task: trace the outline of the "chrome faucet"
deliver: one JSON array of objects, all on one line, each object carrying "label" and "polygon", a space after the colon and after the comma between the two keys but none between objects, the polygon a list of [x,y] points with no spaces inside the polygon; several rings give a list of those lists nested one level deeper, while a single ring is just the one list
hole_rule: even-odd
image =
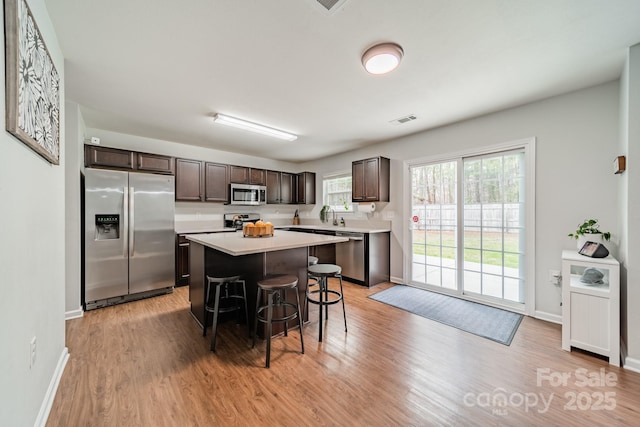
[{"label": "chrome faucet", "polygon": [[333,225],[336,226],[338,225],[338,223],[335,210],[334,209],[330,209],[330,212],[333,212]]}]

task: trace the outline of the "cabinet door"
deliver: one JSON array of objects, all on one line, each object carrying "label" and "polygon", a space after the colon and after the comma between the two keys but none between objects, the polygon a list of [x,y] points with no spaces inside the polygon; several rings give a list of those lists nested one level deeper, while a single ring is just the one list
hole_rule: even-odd
[{"label": "cabinet door", "polygon": [[276,204],[280,203],[280,172],[276,171],[266,171],[267,200],[267,204]]},{"label": "cabinet door", "polygon": [[294,174],[285,172],[281,172],[280,175],[281,182],[280,185],[280,203],[285,204],[292,204],[297,202],[294,199],[296,190],[295,185]]},{"label": "cabinet door", "polygon": [[189,284],[190,271],[189,270],[189,249],[190,245],[188,240],[182,235],[177,235],[176,258],[176,264],[175,268],[176,274],[176,286],[184,286]]},{"label": "cabinet door", "polygon": [[364,201],[365,191],[365,175],[364,177],[365,170],[364,165],[364,161],[356,161],[352,163],[352,201]]},{"label": "cabinet door", "polygon": [[250,170],[250,184],[257,185],[266,185],[266,171],[262,169],[258,169],[252,168]]},{"label": "cabinet door", "polygon": [[240,166],[230,165],[230,183],[249,184],[250,182],[249,172],[249,168]]},{"label": "cabinet door", "polygon": [[133,157],[134,159],[134,153],[130,151],[110,148],[85,145],[85,167],[104,167],[128,170],[133,170],[134,166]]},{"label": "cabinet door", "polygon": [[228,191],[229,187],[228,176],[228,169],[226,164],[219,164],[206,162],[205,165],[205,201],[210,202],[228,202]]},{"label": "cabinet door", "polygon": [[297,203],[302,204],[315,204],[315,173],[309,172],[303,172],[298,174],[297,181]]},{"label": "cabinet door", "polygon": [[389,202],[389,185],[390,159],[382,157],[373,158],[356,161],[352,163],[352,201],[357,202],[365,201],[370,202],[376,201]]},{"label": "cabinet door", "polygon": [[369,201],[375,201],[379,200],[379,160],[378,158],[366,159],[363,166],[364,170],[364,200]]},{"label": "cabinet door", "polygon": [[195,160],[181,159],[176,159],[176,176],[175,183],[176,187],[175,198],[178,201],[202,201],[203,197],[203,163]]},{"label": "cabinet door", "polygon": [[174,174],[174,161],[173,157],[144,153],[137,153],[137,169],[143,171],[156,172],[154,173]]}]

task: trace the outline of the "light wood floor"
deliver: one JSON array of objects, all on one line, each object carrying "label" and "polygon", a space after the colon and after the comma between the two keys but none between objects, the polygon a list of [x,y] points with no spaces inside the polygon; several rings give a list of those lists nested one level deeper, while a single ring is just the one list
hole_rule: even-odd
[{"label": "light wood floor", "polygon": [[[178,288],[173,294],[87,312],[83,318],[68,321],[66,329],[70,356],[48,420],[47,426],[297,426],[336,425],[391,426],[462,425],[466,426],[523,425],[638,425],[640,418],[640,374],[609,366],[607,362],[585,353],[561,351],[561,326],[525,317],[512,343],[508,347],[371,300],[366,296],[390,287],[390,283],[370,289],[345,283],[349,332],[344,334],[340,306],[331,307],[324,343],[318,343],[317,307],[313,305],[309,324],[304,328],[305,354],[301,356],[298,333],[273,340],[271,369],[264,369],[264,342],[251,349],[245,326],[227,322],[220,326],[216,353],[209,352],[210,334],[205,338],[190,314],[187,288]],[[557,379],[564,374],[565,384],[552,383],[548,378]],[[588,375],[590,386],[581,386]]]}]

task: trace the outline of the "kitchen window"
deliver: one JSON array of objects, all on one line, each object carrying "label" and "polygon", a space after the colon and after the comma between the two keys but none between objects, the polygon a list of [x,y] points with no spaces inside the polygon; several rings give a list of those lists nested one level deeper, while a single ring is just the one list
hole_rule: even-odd
[{"label": "kitchen window", "polygon": [[323,204],[328,206],[336,212],[353,212],[352,197],[352,178],[351,173],[344,173],[344,174],[325,176],[323,179]]}]

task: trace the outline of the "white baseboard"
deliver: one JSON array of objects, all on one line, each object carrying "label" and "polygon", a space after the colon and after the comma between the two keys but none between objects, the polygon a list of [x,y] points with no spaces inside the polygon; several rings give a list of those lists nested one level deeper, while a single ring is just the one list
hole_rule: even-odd
[{"label": "white baseboard", "polygon": [[562,324],[562,316],[560,315],[545,312],[539,311],[535,311],[534,313],[534,317],[538,319],[558,324]]},{"label": "white baseboard", "polygon": [[81,306],[78,309],[65,312],[65,320],[67,320],[84,317],[83,316],[84,311]]},{"label": "white baseboard", "polygon": [[69,358],[68,348],[64,347],[46,393],[36,420],[33,426],[40,427],[45,427],[57,390],[61,378]]},{"label": "white baseboard", "polygon": [[621,339],[621,343],[620,347],[621,353],[621,358],[622,364],[624,369],[628,369],[628,370],[640,373],[640,360],[638,359],[632,358],[628,356],[626,346],[624,340]]},{"label": "white baseboard", "polygon": [[390,278],[390,282],[398,284],[404,284],[404,280],[402,278],[391,276]]}]

